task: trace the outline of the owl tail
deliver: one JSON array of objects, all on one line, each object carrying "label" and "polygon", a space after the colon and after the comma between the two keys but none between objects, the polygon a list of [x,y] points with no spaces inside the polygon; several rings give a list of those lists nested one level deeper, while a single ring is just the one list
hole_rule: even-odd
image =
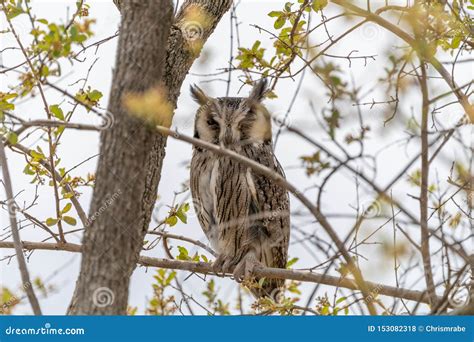
[{"label": "owl tail", "polygon": [[257,279],[256,283],[251,286],[250,289],[251,292],[257,299],[265,297],[268,297],[272,299],[276,302],[280,302],[281,296],[283,293],[284,279],[267,279],[259,280]]}]

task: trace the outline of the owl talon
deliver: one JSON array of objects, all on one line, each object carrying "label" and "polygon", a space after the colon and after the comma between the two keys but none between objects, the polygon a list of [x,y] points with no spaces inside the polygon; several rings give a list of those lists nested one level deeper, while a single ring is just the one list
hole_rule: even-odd
[{"label": "owl talon", "polygon": [[232,258],[228,256],[224,255],[219,255],[215,261],[213,262],[212,267],[213,271],[219,276],[225,276],[225,274],[229,272],[231,264]]},{"label": "owl talon", "polygon": [[234,278],[237,282],[241,282],[245,280],[251,279],[253,278],[253,274],[255,267],[260,266],[261,266],[261,264],[252,254],[251,256],[247,255],[238,263],[234,270],[233,274]]}]

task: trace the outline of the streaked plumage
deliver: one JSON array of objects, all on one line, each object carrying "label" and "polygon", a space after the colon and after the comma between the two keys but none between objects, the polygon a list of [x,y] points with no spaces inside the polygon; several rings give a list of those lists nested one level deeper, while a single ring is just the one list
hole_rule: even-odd
[{"label": "streaked plumage", "polygon": [[[227,157],[221,157],[204,149],[194,147],[191,165],[191,190],[201,226],[212,245],[219,255],[214,264],[215,271],[227,272],[234,267],[234,276],[237,281],[250,278],[253,267],[259,263],[269,267],[285,268],[290,235],[289,199],[288,192],[269,179],[256,173],[251,169]],[[261,102],[265,91],[266,81],[261,81],[253,89],[248,98],[210,98],[198,87],[191,87],[192,95],[201,106],[197,112],[195,122],[195,137],[232,150],[272,169],[284,177],[283,171],[273,152],[270,114]],[[283,284],[282,280],[268,280],[264,282],[262,287],[250,289],[258,297],[276,295]]]}]

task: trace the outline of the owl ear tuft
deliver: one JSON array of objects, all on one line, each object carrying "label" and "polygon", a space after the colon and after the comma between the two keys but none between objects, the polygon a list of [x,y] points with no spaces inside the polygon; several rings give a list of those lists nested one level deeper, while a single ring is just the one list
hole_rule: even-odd
[{"label": "owl ear tuft", "polygon": [[203,105],[204,105],[209,102],[210,98],[205,94],[203,90],[196,85],[192,85],[190,88],[190,91],[193,98],[198,104]]},{"label": "owl ear tuft", "polygon": [[256,83],[251,91],[249,96],[249,100],[253,102],[258,102],[262,101],[267,90],[268,83],[267,79],[262,79]]}]

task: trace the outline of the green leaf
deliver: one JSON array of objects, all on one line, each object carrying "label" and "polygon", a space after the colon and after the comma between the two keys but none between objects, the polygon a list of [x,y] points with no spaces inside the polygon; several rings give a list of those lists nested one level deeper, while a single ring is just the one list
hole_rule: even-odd
[{"label": "green leaf", "polygon": [[35,172],[31,170],[30,166],[31,165],[27,164],[24,169],[23,172],[28,175],[35,175]]},{"label": "green leaf", "polygon": [[268,16],[271,17],[278,17],[283,14],[282,13],[281,11],[270,11],[272,12],[268,13]]},{"label": "green leaf", "polygon": [[74,197],[74,193],[70,192],[69,193],[65,193],[63,196],[64,199],[68,199]]},{"label": "green leaf", "polygon": [[49,70],[48,66],[44,65],[43,65],[41,69],[41,76],[44,76],[45,77],[49,75]]},{"label": "green leaf", "polygon": [[286,22],[286,18],[282,16],[281,16],[275,21],[274,26],[275,29],[280,29],[284,26]]},{"label": "green leaf", "polygon": [[58,221],[58,219],[50,218],[49,217],[46,221],[46,225],[50,227],[55,225]]},{"label": "green leaf", "polygon": [[87,96],[92,101],[97,101],[101,99],[103,95],[100,91],[96,90],[92,90]]},{"label": "green leaf", "polygon": [[177,224],[178,220],[176,216],[174,215],[169,217],[165,220],[165,223],[169,225],[171,227],[175,226]]},{"label": "green leaf", "polygon": [[70,211],[70,210],[72,206],[72,204],[71,203],[67,203],[64,208],[63,208],[61,212],[63,213],[61,214],[64,214]]},{"label": "green leaf", "polygon": [[177,259],[182,260],[190,260],[188,252],[186,248],[181,246],[178,246],[179,254],[177,258]]},{"label": "green leaf", "polygon": [[182,222],[186,224],[187,222],[187,217],[186,212],[189,208],[189,204],[182,204],[178,209],[176,213],[176,215]]},{"label": "green leaf", "polygon": [[164,286],[166,286],[170,285],[171,281],[175,278],[176,274],[176,272],[172,271],[168,277],[167,278],[164,284]]},{"label": "green leaf", "polygon": [[293,258],[289,260],[288,261],[286,267],[287,268],[289,268],[296,263],[299,259],[300,258],[295,258],[297,257]]},{"label": "green leaf", "polygon": [[71,37],[72,40],[75,41],[77,40],[78,31],[76,26],[73,25],[70,29]]},{"label": "green leaf", "polygon": [[64,115],[62,109],[57,105],[50,105],[49,108],[50,112],[57,118],[61,120],[64,120]]},{"label": "green leaf", "polygon": [[14,145],[18,143],[18,138],[17,134],[13,132],[9,132],[7,136],[7,140],[8,140],[10,144]]},{"label": "green leaf", "polygon": [[77,220],[75,218],[68,216],[63,216],[62,219],[67,223],[72,226],[75,226],[77,224]]},{"label": "green leaf", "polygon": [[11,19],[25,12],[23,10],[21,7],[12,7],[8,10],[7,15],[8,19]]},{"label": "green leaf", "polygon": [[29,152],[31,153],[30,154],[34,159],[38,160],[42,160],[46,158],[45,157],[43,153],[39,153],[33,150]]},{"label": "green leaf", "polygon": [[187,222],[187,217],[185,213],[181,212],[177,212],[176,215],[182,222],[186,224]]},{"label": "green leaf", "polygon": [[312,8],[314,11],[318,11],[322,9],[327,6],[328,2],[327,0],[313,0],[312,4]]}]

